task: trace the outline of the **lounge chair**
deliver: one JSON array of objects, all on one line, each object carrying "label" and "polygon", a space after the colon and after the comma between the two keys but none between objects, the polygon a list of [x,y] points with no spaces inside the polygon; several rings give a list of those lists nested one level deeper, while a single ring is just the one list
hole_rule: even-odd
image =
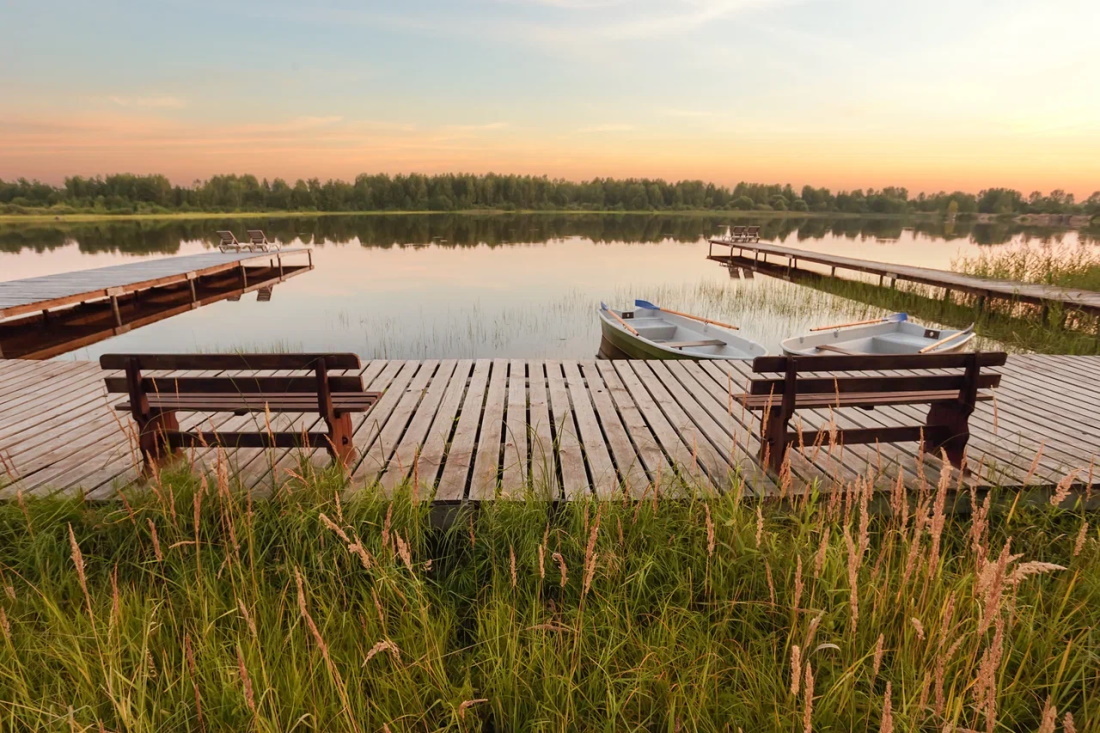
[{"label": "lounge chair", "polygon": [[251,251],[252,247],[250,244],[242,243],[238,241],[233,232],[226,230],[219,230],[217,233],[221,239],[218,247],[221,252],[239,252],[243,250]]},{"label": "lounge chair", "polygon": [[269,241],[262,230],[255,229],[246,231],[250,240],[250,245],[254,251],[267,251],[281,249],[278,243]]}]

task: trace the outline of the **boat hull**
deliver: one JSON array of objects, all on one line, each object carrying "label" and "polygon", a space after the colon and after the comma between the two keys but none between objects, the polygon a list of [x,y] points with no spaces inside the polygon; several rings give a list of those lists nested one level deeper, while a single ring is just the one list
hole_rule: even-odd
[{"label": "boat hull", "polygon": [[[931,329],[910,321],[903,321],[844,328],[801,335],[784,340],[781,345],[785,355],[812,355],[835,354],[838,348],[853,354],[916,354],[948,337],[960,335],[942,346],[923,353],[955,353],[965,350],[975,335],[972,329]],[[833,347],[824,349],[819,346]]]},{"label": "boat hull", "polygon": [[[602,337],[600,353],[607,358],[621,358],[667,360],[744,360],[767,354],[764,347],[727,329],[697,321],[656,309],[638,308],[634,311],[625,313],[599,310]],[[627,330],[616,319],[616,315],[622,317],[640,332],[637,336]]]}]

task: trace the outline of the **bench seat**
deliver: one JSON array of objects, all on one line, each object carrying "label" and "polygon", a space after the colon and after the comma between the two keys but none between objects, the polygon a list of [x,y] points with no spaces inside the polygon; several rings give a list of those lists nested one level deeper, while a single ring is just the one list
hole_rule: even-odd
[{"label": "bench seat", "polygon": [[[209,412],[225,411],[240,412],[317,412],[319,404],[317,397],[304,394],[247,394],[198,393],[194,394],[151,394],[146,397],[149,407],[154,409],[178,411]],[[335,393],[331,394],[333,410],[337,414],[368,411],[382,395],[376,392],[358,393]],[[132,406],[128,399],[115,405],[115,410],[131,412]]]},{"label": "bench seat", "polygon": [[[837,394],[796,394],[794,409],[808,409],[832,407],[850,407],[869,408],[888,405],[930,404],[957,402],[959,397],[959,390],[929,391],[878,393],[874,392]],[[757,410],[780,404],[783,395],[754,395],[742,394],[733,398],[748,409]],[[992,394],[980,393],[975,397],[979,401],[993,400]]]}]

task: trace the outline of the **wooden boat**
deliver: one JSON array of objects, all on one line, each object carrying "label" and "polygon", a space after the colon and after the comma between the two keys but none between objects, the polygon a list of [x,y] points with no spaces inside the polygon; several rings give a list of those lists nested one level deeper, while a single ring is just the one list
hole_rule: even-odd
[{"label": "wooden boat", "polygon": [[734,333],[735,326],[659,308],[646,301],[636,301],[634,311],[615,311],[602,302],[599,311],[603,341],[600,352],[609,357],[623,356],[638,359],[672,359],[715,360],[748,359],[767,354],[767,350],[759,344]]},{"label": "wooden boat", "polygon": [[975,336],[973,324],[965,329],[932,329],[908,320],[906,314],[901,313],[874,321],[813,329],[811,333],[786,339],[781,344],[783,351],[790,355],[855,354],[883,354],[954,353],[963,350]]}]

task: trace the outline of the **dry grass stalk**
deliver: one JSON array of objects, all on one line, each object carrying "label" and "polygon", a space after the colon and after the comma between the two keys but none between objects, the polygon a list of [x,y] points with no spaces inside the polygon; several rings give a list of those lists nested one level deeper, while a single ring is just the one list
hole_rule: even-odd
[{"label": "dry grass stalk", "polygon": [[351,540],[343,529],[331,520],[329,518],[325,513],[320,513],[319,518],[324,525],[338,536],[346,544],[351,544]]},{"label": "dry grass stalk", "polygon": [[1006,584],[1010,586],[1014,586],[1027,577],[1033,575],[1046,573],[1066,569],[1064,566],[1052,563],[1036,561],[1031,561],[1016,566],[1005,580]]},{"label": "dry grass stalk", "polygon": [[803,719],[803,729],[804,733],[812,733],[813,696],[814,694],[814,679],[810,663],[807,661],[805,668],[805,673],[803,687],[804,702]]},{"label": "dry grass stalk", "polygon": [[460,719],[465,719],[466,711],[475,705],[488,702],[488,699],[484,698],[477,698],[479,699],[464,700],[459,707],[459,715]]},{"label": "dry grass stalk", "polygon": [[383,640],[376,643],[368,652],[364,660],[364,664],[370,661],[373,657],[382,652],[387,652],[392,658],[395,663],[400,663],[401,659],[400,650],[398,646],[390,640]]},{"label": "dry grass stalk", "polygon": [[252,617],[242,599],[238,598],[238,607],[254,640],[258,640],[258,629]]},{"label": "dry grass stalk", "polygon": [[11,631],[11,625],[3,606],[0,606],[0,629],[3,633],[5,641],[6,641],[10,644],[12,640]]},{"label": "dry grass stalk", "polygon": [[791,652],[791,671],[790,694],[796,698],[800,692],[802,673],[801,648],[797,645],[792,645]]},{"label": "dry grass stalk", "polygon": [[1051,498],[1050,502],[1052,506],[1061,506],[1069,497],[1073,483],[1080,472],[1080,469],[1074,469],[1061,479],[1056,486],[1056,490]]},{"label": "dry grass stalk", "polygon": [[1035,474],[1041,461],[1045,447],[1045,441],[1042,441],[1031,463],[1023,481],[1022,485],[1028,485],[1031,479]]},{"label": "dry grass stalk", "polygon": [[237,654],[238,668],[238,673],[243,687],[245,699],[247,705],[254,718],[258,717],[258,712],[255,700],[253,684],[250,677],[241,648],[238,646],[236,650]]},{"label": "dry grass stalk", "polygon": [[997,676],[1003,655],[1004,622],[999,614],[994,624],[995,631],[993,640],[980,656],[976,678],[972,687],[972,693],[976,709],[985,717],[987,733],[993,733],[996,723],[996,708]]},{"label": "dry grass stalk", "polygon": [[329,671],[335,682],[345,711],[349,712],[349,720],[354,730],[358,732],[360,730],[356,719],[350,716],[351,707],[349,702],[345,683],[338,669],[331,658],[329,648],[308,610],[305,597],[304,582],[299,569],[295,567],[295,576],[297,588],[297,597],[300,614],[307,626],[328,667]]},{"label": "dry grass stalk", "polygon": [[887,681],[883,704],[882,715],[880,725],[880,733],[893,733],[894,728],[893,724],[892,709],[892,683]]},{"label": "dry grass stalk", "polygon": [[71,555],[77,574],[79,583],[85,599],[90,621],[94,620],[90,595],[88,588],[83,556],[74,534],[71,524],[68,524],[68,530],[70,542]]},{"label": "dry grass stalk", "polygon": [[1052,704],[1052,699],[1048,694],[1041,716],[1040,724],[1037,733],[1054,733],[1057,725],[1057,708]]},{"label": "dry grass stalk", "polygon": [[823,568],[830,540],[831,528],[827,525],[821,535],[821,539],[815,557],[814,567],[815,577],[820,578]]},{"label": "dry grass stalk", "polygon": [[567,582],[568,574],[566,563],[562,555],[558,552],[554,552],[552,555],[552,559],[557,563],[560,573],[560,587],[564,588]]},{"label": "dry grass stalk", "polygon": [[854,634],[858,627],[859,613],[858,576],[861,563],[861,559],[855,542],[852,538],[850,533],[846,529],[844,536],[848,556],[847,567],[847,572],[849,587],[849,603],[851,622],[850,632]]},{"label": "dry grass stalk", "polygon": [[756,527],[755,542],[758,549],[761,547],[763,538],[764,526],[764,519],[762,511],[762,507],[760,503],[757,503],[756,510]]},{"label": "dry grass stalk", "polygon": [[[716,545],[715,528],[710,508],[708,503],[704,501],[704,516],[707,539],[707,552],[708,558],[713,557]],[[620,528],[620,536],[621,534],[621,526]]]},{"label": "dry grass stalk", "polygon": [[393,535],[396,552],[399,557],[409,570],[413,570],[413,563],[408,545],[398,533],[394,530]]},{"label": "dry grass stalk", "polygon": [[794,595],[792,607],[796,609],[800,607],[802,595],[804,590],[802,557],[800,555],[796,557],[796,565],[794,583]]},{"label": "dry grass stalk", "polygon": [[514,550],[514,546],[509,545],[510,567],[510,581],[512,589],[516,588],[517,582],[516,557]]},{"label": "dry grass stalk", "polygon": [[1075,540],[1074,547],[1072,553],[1072,557],[1077,557],[1081,552],[1087,539],[1087,536],[1089,528],[1089,522],[1084,521],[1081,526]]},{"label": "dry grass stalk", "polygon": [[1071,712],[1067,712],[1063,719],[1063,729],[1064,733],[1077,733],[1074,717]]},{"label": "dry grass stalk", "polygon": [[880,634],[877,640],[872,659],[872,672],[871,676],[873,680],[877,678],[880,669],[884,651],[884,634]]},{"label": "dry grass stalk", "polygon": [[764,563],[766,580],[769,591],[769,595],[770,601],[773,606],[777,606],[777,596],[771,567],[769,562],[766,558]]},{"label": "dry grass stalk", "polygon": [[164,558],[161,547],[157,530],[156,525],[151,518],[147,519],[150,530],[152,543],[153,543],[154,555],[158,562],[163,562]]},{"label": "dry grass stalk", "polygon": [[202,700],[198,682],[194,653],[189,633],[185,632],[183,640],[184,646],[184,653],[192,684],[195,702],[196,714],[200,730],[204,731],[206,730],[203,714]]}]

